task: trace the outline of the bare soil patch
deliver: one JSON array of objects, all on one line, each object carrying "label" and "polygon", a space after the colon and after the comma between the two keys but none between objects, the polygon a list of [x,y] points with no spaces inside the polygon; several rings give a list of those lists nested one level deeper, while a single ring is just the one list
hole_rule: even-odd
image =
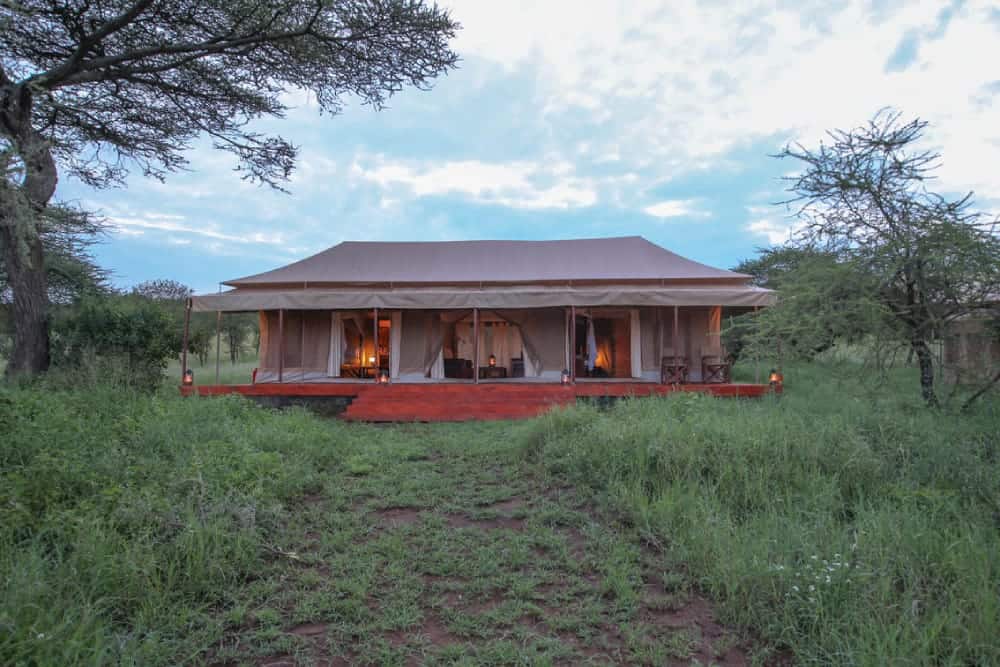
[{"label": "bare soil patch", "polygon": [[474,519],[464,515],[456,514],[446,514],[444,517],[449,526],[453,528],[474,528],[482,530],[503,530],[520,531],[524,530],[525,522],[523,519],[504,516],[499,516],[494,518]]},{"label": "bare soil patch", "polygon": [[420,522],[420,514],[422,510],[418,508],[408,507],[395,507],[376,510],[375,513],[379,518],[380,523],[389,527],[395,527],[414,524]]},{"label": "bare soil patch", "polygon": [[482,507],[483,509],[497,512],[509,515],[520,510],[524,510],[528,505],[525,499],[521,497],[513,497],[509,499],[489,504]]},{"label": "bare soil patch", "polygon": [[315,636],[324,634],[327,630],[329,624],[323,623],[305,623],[291,628],[288,632],[291,634],[299,636]]}]

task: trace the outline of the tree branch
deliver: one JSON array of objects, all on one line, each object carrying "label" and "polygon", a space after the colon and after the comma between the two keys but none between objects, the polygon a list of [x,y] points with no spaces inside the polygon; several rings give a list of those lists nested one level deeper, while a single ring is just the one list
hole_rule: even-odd
[{"label": "tree branch", "polygon": [[319,9],[305,25],[298,29],[270,33],[264,32],[233,38],[218,37],[200,42],[155,46],[134,50],[114,56],[108,56],[82,61],[67,74],[59,76],[61,68],[30,77],[26,83],[47,89],[52,89],[64,86],[108,80],[118,71],[111,68],[156,56],[192,54],[195,59],[237,49],[287,41],[311,35],[328,45],[360,40],[361,36],[327,37],[314,33],[313,28]]},{"label": "tree branch", "polygon": [[1000,370],[998,370],[991,380],[977,391],[963,403],[960,410],[965,413],[970,409],[974,402],[990,390],[991,388],[1000,383]]},{"label": "tree branch", "polygon": [[148,7],[152,4],[153,0],[139,0],[124,12],[101,25],[93,33],[82,36],[76,49],[67,61],[57,67],[29,80],[35,85],[51,88],[71,74],[78,70],[80,64],[87,53],[102,40],[134,21]]}]

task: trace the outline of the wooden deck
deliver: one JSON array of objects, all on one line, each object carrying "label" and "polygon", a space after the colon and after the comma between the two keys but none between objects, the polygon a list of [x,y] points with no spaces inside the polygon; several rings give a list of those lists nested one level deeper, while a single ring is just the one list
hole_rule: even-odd
[{"label": "wooden deck", "polygon": [[696,384],[666,385],[648,382],[584,382],[568,385],[523,382],[467,383],[399,383],[380,385],[370,381],[353,383],[272,383],[249,385],[202,385],[180,388],[183,395],[213,396],[236,393],[251,397],[318,398],[351,398],[350,403],[340,416],[348,421],[382,422],[428,422],[514,419],[535,417],[557,406],[569,405],[584,397],[593,398],[662,395],[677,391],[702,392],[723,397],[761,397],[773,390],[766,384]]}]

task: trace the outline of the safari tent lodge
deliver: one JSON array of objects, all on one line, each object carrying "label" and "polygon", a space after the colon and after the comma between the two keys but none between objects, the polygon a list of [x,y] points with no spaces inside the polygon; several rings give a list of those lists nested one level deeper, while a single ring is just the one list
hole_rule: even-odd
[{"label": "safari tent lodge", "polygon": [[[191,297],[189,311],[258,312],[260,320],[259,362],[252,385],[241,387],[190,387],[188,391],[343,395],[360,385],[473,385],[602,385],[610,394],[635,392],[642,385],[694,388],[733,385],[721,339],[723,314],[743,312],[772,304],[775,293],[749,284],[749,276],[707,266],[677,255],[640,237],[544,241],[345,242],[303,260],[263,273],[227,281],[228,292]],[[729,394],[750,395],[752,386],[730,387]]]}]

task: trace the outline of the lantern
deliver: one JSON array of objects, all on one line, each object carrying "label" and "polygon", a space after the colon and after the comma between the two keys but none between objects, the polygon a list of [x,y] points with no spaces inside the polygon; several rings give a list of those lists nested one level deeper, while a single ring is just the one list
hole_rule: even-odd
[{"label": "lantern", "polygon": [[495,355],[494,354],[490,354],[488,361],[489,366],[491,367],[495,367],[496,365],[497,360]]},{"label": "lantern", "polygon": [[194,385],[194,373],[192,369],[187,369],[184,374],[182,380],[182,384],[185,386],[190,386]]},{"label": "lantern", "polygon": [[783,375],[775,369],[771,369],[769,376],[769,383],[772,388],[779,386],[783,384]]},{"label": "lantern", "polygon": [[370,367],[375,365],[376,358],[373,354],[371,357],[370,355],[368,359]]},{"label": "lantern", "polygon": [[564,385],[570,385],[571,376],[569,370],[563,369],[561,377],[561,383]]},{"label": "lantern", "polygon": [[390,375],[388,369],[380,369],[378,374],[377,379],[378,384],[387,385],[390,381]]}]

